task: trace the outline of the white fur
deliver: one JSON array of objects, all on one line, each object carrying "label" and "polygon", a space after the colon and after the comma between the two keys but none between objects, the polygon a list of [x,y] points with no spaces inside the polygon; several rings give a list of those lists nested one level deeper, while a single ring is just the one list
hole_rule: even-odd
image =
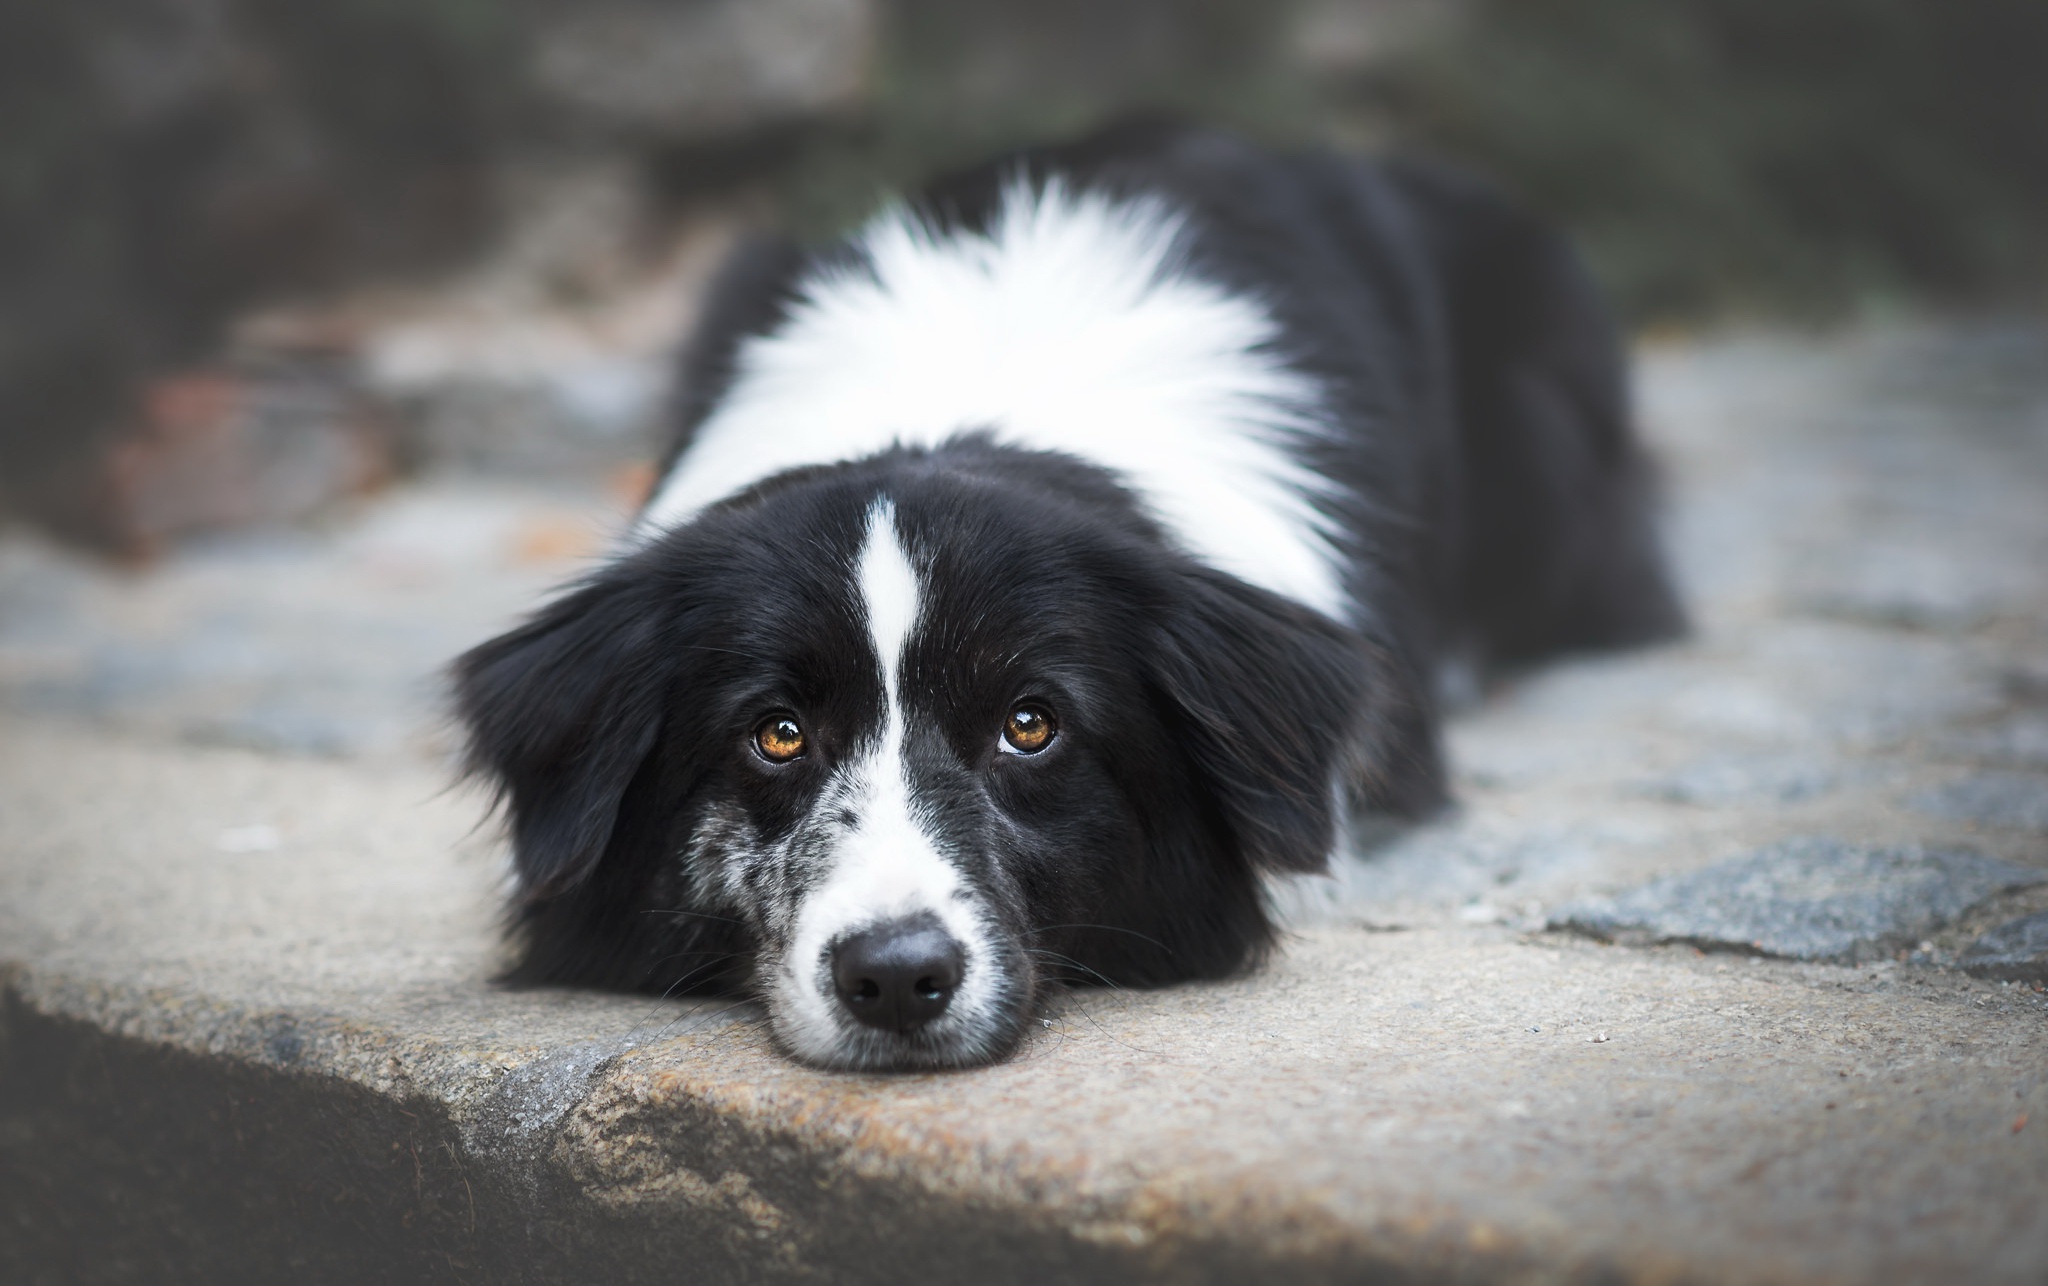
[{"label": "white fur", "polygon": [[774,982],[780,1001],[777,1029],[796,1053],[819,1061],[838,1062],[853,1026],[836,1001],[828,957],[831,944],[846,935],[885,920],[931,912],[964,949],[963,979],[939,1024],[972,1031],[992,1017],[996,991],[986,930],[965,881],[929,836],[912,790],[904,755],[906,721],[900,688],[902,650],[917,622],[920,601],[916,572],[898,541],[893,507],[885,501],[873,509],[858,569],[858,581],[886,689],[886,721],[874,752],[849,768],[849,791],[827,791],[827,799],[845,799],[859,819],[836,843],[829,875],[803,901],[789,950]]},{"label": "white fur", "polygon": [[1181,219],[1158,200],[1120,201],[1053,182],[1040,191],[1013,184],[987,237],[937,234],[901,210],[880,216],[858,237],[873,269],[818,270],[801,283],[798,302],[780,330],[741,346],[734,386],[647,507],[638,530],[648,536],[687,521],[707,505],[759,479],[792,467],[858,458],[897,444],[933,446],[963,431],[988,430],[1003,444],[1067,453],[1118,471],[1191,553],[1226,571],[1331,615],[1341,615],[1342,598],[1328,535],[1313,500],[1329,486],[1287,450],[1287,439],[1319,429],[1321,390],[1271,351],[1279,329],[1261,304],[1188,274],[1180,260]]}]

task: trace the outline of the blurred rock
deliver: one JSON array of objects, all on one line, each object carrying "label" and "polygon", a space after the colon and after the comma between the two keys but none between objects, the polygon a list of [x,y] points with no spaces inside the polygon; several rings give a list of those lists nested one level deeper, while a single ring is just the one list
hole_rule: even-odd
[{"label": "blurred rock", "polygon": [[[363,434],[334,432],[331,408],[302,408],[309,425],[286,428],[309,383],[294,373],[280,391],[237,370],[204,427],[184,413],[165,423],[159,403],[191,394],[188,372],[224,366],[224,346],[243,350],[252,313],[267,323],[283,305],[322,318],[324,352],[380,381],[410,426],[406,442],[427,459],[513,458],[530,470],[596,452],[610,461],[648,449],[640,437],[665,389],[666,353],[688,309],[665,266],[670,239],[651,212],[643,175],[660,170],[664,220],[686,222],[759,180],[760,139],[856,106],[865,88],[877,24],[870,0],[720,0],[676,4],[342,0],[115,0],[91,6],[0,4],[0,508],[64,533],[134,549],[208,528],[299,516],[389,470],[362,457]],[[394,283],[437,302],[393,336],[389,309],[365,328],[360,296]],[[480,273],[541,283],[541,292],[475,288]],[[694,149],[727,158],[710,170],[674,155]],[[464,296],[445,308],[451,274]]]},{"label": "blurred rock", "polygon": [[0,539],[0,726],[25,718],[67,720],[164,745],[238,748],[294,757],[373,759],[438,750],[447,735],[443,665],[465,648],[510,624],[604,549],[624,516],[600,485],[555,477],[545,483],[437,476],[396,486],[339,510],[320,530],[235,530],[182,542],[138,575],[17,532]]},{"label": "blurred rock", "polygon": [[1675,771],[1630,783],[1630,793],[1665,801],[1709,807],[1743,804],[1794,803],[1820,796],[1836,788],[1844,774],[1839,766],[1796,756],[1779,756],[1749,752],[1712,755],[1690,762]]},{"label": "blurred rock", "polygon": [[731,243],[734,221],[714,211],[657,226],[616,168],[601,165],[530,178],[522,216],[469,273],[438,290],[353,306],[354,352],[367,385],[391,403],[403,426],[409,454],[425,466],[538,477],[559,471],[602,473],[658,455],[678,353],[699,294]]},{"label": "blurred rock", "polygon": [[1991,766],[2048,770],[2048,711],[2028,710],[2016,713],[1991,725],[1950,734],[1939,742],[1939,749],[1946,754]]},{"label": "blurred rock", "polygon": [[1368,73],[1396,55],[1407,53],[1429,37],[1440,37],[1447,26],[1462,16],[1459,7],[1426,0],[1297,0],[1288,16],[1287,47],[1292,61],[1314,77],[1357,77]]},{"label": "blurred rock", "polygon": [[1828,837],[1789,841],[1697,871],[1658,880],[1611,899],[1597,899],[1562,909],[1550,918],[1550,926],[1624,942],[1674,942],[1804,960],[1852,963],[1881,959],[1996,894],[2048,881],[2045,873],[1975,852],[1865,848]]},{"label": "blurred rock", "polygon": [[2048,832],[2048,777],[2018,772],[1987,772],[1965,777],[1914,796],[1910,802],[1919,811],[1987,827]]},{"label": "blurred rock", "polygon": [[395,474],[396,461],[390,424],[346,369],[327,363],[257,370],[203,370],[157,380],[145,392],[142,417],[132,432],[109,443],[94,472],[92,501],[84,534],[131,556],[149,556],[179,537],[210,530],[294,522],[313,516],[339,500],[371,491]]},{"label": "blurred rock", "polygon": [[670,144],[701,144],[787,125],[858,104],[867,84],[876,40],[878,16],[871,0],[688,0],[682,3],[658,3],[653,0],[600,0],[541,11],[532,34],[531,76],[542,102],[605,130]]},{"label": "blurred rock", "polygon": [[1956,962],[1962,969],[1978,977],[2017,981],[2048,981],[2048,912],[2039,912],[2003,924],[1982,935],[1963,952]]},{"label": "blurred rock", "polygon": [[703,286],[731,243],[734,218],[714,208],[675,212],[656,207],[629,156],[602,153],[577,161],[525,162],[500,176],[506,208],[518,211],[462,272],[407,289],[372,288],[313,304],[267,309],[244,317],[234,329],[234,348],[252,353],[317,351],[351,369],[362,388],[388,410],[406,466],[546,479],[567,472],[590,482],[658,455],[677,354]]},{"label": "blurred rock", "polygon": [[[162,423],[155,385],[218,366],[224,326],[252,304],[335,289],[367,277],[435,270],[468,251],[491,218],[485,199],[504,95],[492,71],[498,9],[468,5],[477,21],[451,24],[451,5],[437,0],[411,5],[295,0],[115,0],[95,5],[0,4],[0,300],[0,505],[74,534],[148,541],[270,502],[191,494],[196,451],[248,458],[256,441],[244,411],[269,425],[274,400],[238,392],[234,428]],[[297,449],[334,436],[289,434]],[[293,376],[283,397],[299,399],[305,382]]]}]

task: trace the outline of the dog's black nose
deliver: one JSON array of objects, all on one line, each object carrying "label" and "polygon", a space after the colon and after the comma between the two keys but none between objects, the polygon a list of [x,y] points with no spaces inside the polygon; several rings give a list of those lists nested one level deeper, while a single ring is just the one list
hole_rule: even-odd
[{"label": "dog's black nose", "polygon": [[839,1001],[859,1023],[883,1030],[910,1033],[939,1017],[947,1008],[964,972],[962,947],[933,916],[928,914],[886,922],[839,941],[832,950],[832,971]]}]

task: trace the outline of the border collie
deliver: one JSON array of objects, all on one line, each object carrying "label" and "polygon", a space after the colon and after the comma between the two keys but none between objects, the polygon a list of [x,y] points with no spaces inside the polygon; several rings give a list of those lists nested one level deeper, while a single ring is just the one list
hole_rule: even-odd
[{"label": "border collie", "polygon": [[1444,800],[1435,685],[1446,663],[1493,665],[1668,636],[1681,625],[1652,534],[1647,466],[1630,428],[1617,338],[1576,258],[1544,227],[1472,180],[1428,165],[1273,152],[1214,131],[1151,124],[1009,156],[941,183],[824,250],[765,240],[739,255],[716,286],[687,357],[680,431],[659,484],[616,556],[526,624],[464,655],[455,676],[474,772],[496,784],[509,816],[517,879],[513,981],[755,995],[785,1052],[824,1068],[965,1067],[1005,1056],[1058,982],[1143,986],[1229,975],[1258,961],[1276,938],[1263,880],[1324,870],[1353,817],[1423,815]]}]

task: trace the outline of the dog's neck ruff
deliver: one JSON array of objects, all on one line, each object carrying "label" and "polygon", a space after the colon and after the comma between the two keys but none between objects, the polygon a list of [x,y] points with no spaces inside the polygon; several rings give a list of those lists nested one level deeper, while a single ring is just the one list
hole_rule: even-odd
[{"label": "dog's neck ruff", "polygon": [[732,386],[644,511],[636,532],[644,538],[672,529],[727,495],[789,468],[855,459],[897,446],[933,447],[961,433],[984,432],[1001,445],[1067,454],[1116,472],[1189,552],[1219,569],[1341,619],[1343,600],[1328,527],[1317,501],[1329,485],[1304,464],[1293,444],[1320,431],[1321,389],[1274,351],[1280,329],[1262,304],[1190,274],[1179,250],[1184,225],[1165,203],[1019,183],[1009,188],[987,234],[936,232],[902,209],[879,216],[856,238],[861,263],[813,268],[780,328],[739,347]]}]

